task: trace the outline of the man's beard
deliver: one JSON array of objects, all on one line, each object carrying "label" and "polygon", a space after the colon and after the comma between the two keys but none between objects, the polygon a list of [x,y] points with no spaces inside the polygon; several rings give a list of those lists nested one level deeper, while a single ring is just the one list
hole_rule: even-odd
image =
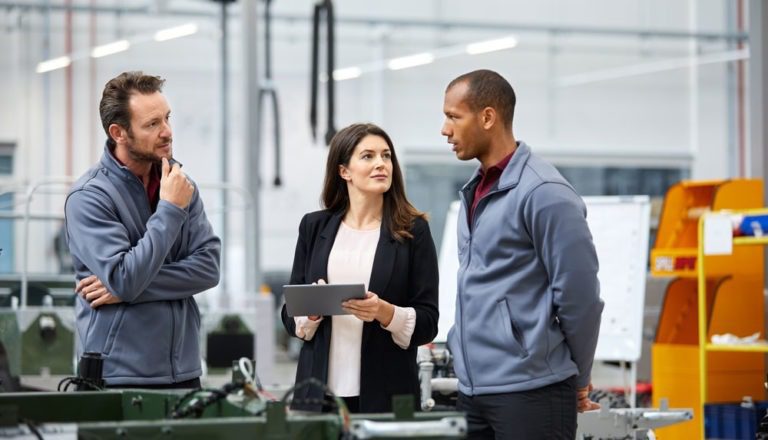
[{"label": "man's beard", "polygon": [[[140,163],[150,163],[154,165],[158,165],[162,163],[162,157],[158,155],[153,152],[147,152],[141,151],[136,148],[134,144],[134,138],[133,134],[129,130],[128,135],[129,140],[126,145],[127,152],[130,158],[134,161]],[[167,158],[172,160],[172,149],[171,152],[171,156]],[[169,138],[167,143],[172,142]]]}]

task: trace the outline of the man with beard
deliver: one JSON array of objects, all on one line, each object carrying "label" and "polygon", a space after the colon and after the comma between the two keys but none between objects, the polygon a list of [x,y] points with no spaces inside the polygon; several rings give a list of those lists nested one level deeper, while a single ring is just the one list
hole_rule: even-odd
[{"label": "man with beard", "polygon": [[109,387],[174,388],[199,388],[201,371],[199,339],[200,314],[193,295],[218,285],[219,278],[220,239],[214,235],[197,188],[173,158],[169,106],[162,93],[163,79],[138,72],[124,72],[106,83],[100,104],[100,115],[107,140],[101,160],[75,183],[65,202],[66,237],[76,273],[76,325],[78,357],[85,353],[99,353],[104,358],[103,377]]}]

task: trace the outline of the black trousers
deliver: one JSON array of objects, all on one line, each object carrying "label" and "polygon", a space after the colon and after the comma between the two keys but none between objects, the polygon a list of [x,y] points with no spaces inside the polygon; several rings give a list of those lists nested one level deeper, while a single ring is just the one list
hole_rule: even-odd
[{"label": "black trousers", "polygon": [[527,391],[499,394],[469,396],[459,393],[457,405],[457,409],[466,413],[468,425],[468,439],[526,440],[549,439],[574,439],[576,435],[577,400],[575,376],[561,382],[541,388]]},{"label": "black trousers", "polygon": [[[350,397],[341,397],[350,413],[359,413],[359,396],[352,396]],[[321,412],[326,413],[334,413],[338,411],[338,409],[332,397],[327,395],[324,398],[323,408],[322,406]]]},{"label": "black trousers", "polygon": [[109,385],[105,388],[116,389],[185,389],[201,389],[201,382],[199,378],[195,378],[186,381],[168,384],[142,385]]}]

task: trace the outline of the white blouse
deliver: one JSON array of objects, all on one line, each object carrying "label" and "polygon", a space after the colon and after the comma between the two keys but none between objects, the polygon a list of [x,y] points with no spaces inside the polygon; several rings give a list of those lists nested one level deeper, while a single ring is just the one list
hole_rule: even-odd
[{"label": "white blouse", "polygon": [[[327,272],[329,284],[340,284],[363,283],[367,291],[372,270],[373,262],[380,234],[380,228],[368,230],[356,230],[342,222],[339,229],[329,256]],[[328,375],[328,387],[338,396],[350,397],[359,395],[361,350],[363,321],[352,315],[333,316]],[[391,332],[393,340],[401,349],[407,349],[415,326],[416,314],[414,308],[394,306],[394,315],[389,325],[383,328]],[[306,317],[295,317],[296,335],[307,341],[312,339],[322,319],[313,322]]]}]

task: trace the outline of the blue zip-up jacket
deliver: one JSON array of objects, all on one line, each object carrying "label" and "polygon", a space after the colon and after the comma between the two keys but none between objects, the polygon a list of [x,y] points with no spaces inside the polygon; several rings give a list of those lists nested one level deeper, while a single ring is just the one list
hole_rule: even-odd
[{"label": "blue zip-up jacket", "polygon": [[455,322],[448,336],[449,348],[454,357],[454,369],[459,381],[459,390],[466,395],[505,393],[535,389],[559,382],[576,375],[578,388],[588,386],[598,334],[603,303],[599,296],[598,261],[586,219],[586,206],[572,187],[553,166],[534,155],[525,143],[520,143],[496,185],[477,205],[472,226],[468,223],[467,213],[480,178],[479,169],[460,192],[462,202],[458,220],[458,244],[459,264]]},{"label": "blue zip-up jacket", "polygon": [[65,202],[66,237],[73,259],[77,281],[95,274],[110,292],[120,298],[122,302],[92,309],[87,301],[78,296],[76,302],[77,358],[84,352],[99,352],[105,357],[103,375],[108,385],[147,385],[175,383],[197,378],[201,373],[199,338],[200,314],[193,295],[216,286],[219,280],[220,241],[214,234],[206,215],[197,188],[188,207],[184,210],[164,200],[159,201],[156,210],[152,213],[144,186],[129,169],[119,164],[106,147],[99,163],[86,172],[74,185]]}]

